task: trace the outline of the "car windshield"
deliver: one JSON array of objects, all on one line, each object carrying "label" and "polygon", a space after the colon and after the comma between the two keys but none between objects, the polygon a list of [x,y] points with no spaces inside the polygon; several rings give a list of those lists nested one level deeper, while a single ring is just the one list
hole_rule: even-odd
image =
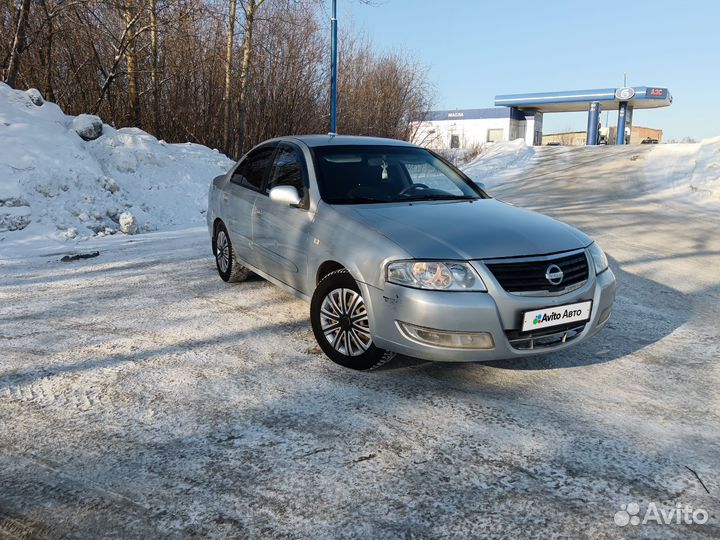
[{"label": "car windshield", "polygon": [[409,201],[483,199],[482,193],[475,187],[457,170],[427,150],[419,148],[396,146],[330,146],[314,148],[321,198],[331,204],[365,204]]}]

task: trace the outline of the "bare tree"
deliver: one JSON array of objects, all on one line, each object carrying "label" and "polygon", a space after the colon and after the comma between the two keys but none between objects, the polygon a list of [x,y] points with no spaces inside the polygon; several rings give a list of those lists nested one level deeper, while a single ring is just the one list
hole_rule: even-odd
[{"label": "bare tree", "polygon": [[19,16],[7,67],[5,81],[14,88],[20,65],[20,59],[25,46],[25,38],[30,10],[30,0],[22,0]]},{"label": "bare tree", "polygon": [[134,0],[125,0],[125,2],[121,7],[124,22],[126,27],[127,43],[125,50],[128,86],[128,102],[132,117],[135,126],[140,127],[142,123],[140,103],[138,94],[136,44],[135,45],[136,33],[136,26],[139,16],[139,11],[136,12]]},{"label": "bare tree", "polygon": [[148,0],[148,9],[150,21],[150,39],[151,61],[151,75],[152,93],[153,101],[152,105],[153,117],[153,129],[156,136],[161,137],[160,122],[160,103],[159,60],[158,37],[157,6],[157,0]]},{"label": "bare tree", "polygon": [[[325,132],[328,120],[329,88],[328,22],[321,0],[32,0],[25,16],[25,37],[17,38],[23,0],[0,0],[0,65],[8,67],[11,57],[21,50],[22,62],[16,62],[15,86],[36,87],[70,114],[94,112],[117,127],[142,126],[169,141],[191,141],[222,149],[236,157],[262,140],[279,135]],[[378,54],[369,42],[347,31],[341,36],[338,123],[340,133],[410,138],[415,128],[410,122],[430,106],[425,69],[401,53]]]},{"label": "bare tree", "polygon": [[246,114],[246,103],[251,62],[253,49],[252,40],[256,15],[259,8],[261,7],[265,0],[247,0],[245,11],[245,26],[242,47],[242,61],[240,71],[238,110],[238,139],[235,155],[239,157],[244,153],[245,147],[245,141],[244,137]]},{"label": "bare tree", "polygon": [[[116,38],[114,33],[108,29],[107,33],[112,44],[112,62],[108,70],[104,67],[103,56],[93,41],[90,45],[99,68],[104,79],[99,95],[93,108],[94,114],[99,111],[112,85],[118,76],[121,62],[125,57],[128,81],[127,100],[133,120],[138,127],[140,123],[140,108],[137,84],[135,41],[140,34],[145,31],[148,27],[135,28],[141,14],[141,10],[134,10],[132,0],[128,0],[119,6],[124,24],[120,36]],[[94,10],[89,9],[89,22],[96,21],[103,28],[107,27],[106,23]]]},{"label": "bare tree", "polygon": [[234,35],[235,23],[237,12],[237,0],[231,0],[229,9],[227,41],[225,63],[225,86],[223,99],[224,103],[224,136],[223,147],[226,154],[230,153],[232,144],[231,131],[231,95],[232,73],[232,67],[234,43]]}]

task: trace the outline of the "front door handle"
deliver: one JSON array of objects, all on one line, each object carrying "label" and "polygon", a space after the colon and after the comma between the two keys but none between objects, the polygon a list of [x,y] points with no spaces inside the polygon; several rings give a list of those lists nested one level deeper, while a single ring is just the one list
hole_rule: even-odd
[{"label": "front door handle", "polygon": [[256,207],[254,211],[256,216],[259,217],[261,217],[263,212],[261,208]]},{"label": "front door handle", "polygon": [[223,202],[227,203],[229,201],[229,197],[228,194],[224,194],[223,197]]}]

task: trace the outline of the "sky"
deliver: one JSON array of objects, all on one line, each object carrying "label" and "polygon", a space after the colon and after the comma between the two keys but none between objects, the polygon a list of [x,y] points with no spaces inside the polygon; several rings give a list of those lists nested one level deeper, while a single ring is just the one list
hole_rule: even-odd
[{"label": "sky", "polygon": [[[433,109],[481,108],[494,106],[494,95],[519,93],[623,87],[623,74],[627,73],[628,86],[656,86],[669,88],[674,102],[669,108],[635,111],[633,121],[635,125],[664,129],[664,140],[688,138],[702,139],[720,135],[720,0],[689,0],[600,1],[458,0],[372,0],[370,4],[357,0],[338,0],[339,25],[363,31],[380,50],[405,52],[427,68],[429,80],[434,88]],[[545,114],[544,133],[586,129],[587,115],[583,113]],[[617,125],[617,111],[602,114],[601,124]]]}]

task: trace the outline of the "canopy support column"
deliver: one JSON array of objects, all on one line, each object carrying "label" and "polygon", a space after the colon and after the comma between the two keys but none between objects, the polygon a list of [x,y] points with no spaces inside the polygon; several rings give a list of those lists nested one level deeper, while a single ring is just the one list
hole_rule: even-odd
[{"label": "canopy support column", "polygon": [[596,101],[590,103],[588,113],[588,119],[586,141],[586,145],[598,145],[598,131],[601,108],[600,103]]},{"label": "canopy support column", "polygon": [[628,101],[622,101],[619,105],[616,144],[621,145],[625,144],[625,136],[626,120],[628,109]]}]

